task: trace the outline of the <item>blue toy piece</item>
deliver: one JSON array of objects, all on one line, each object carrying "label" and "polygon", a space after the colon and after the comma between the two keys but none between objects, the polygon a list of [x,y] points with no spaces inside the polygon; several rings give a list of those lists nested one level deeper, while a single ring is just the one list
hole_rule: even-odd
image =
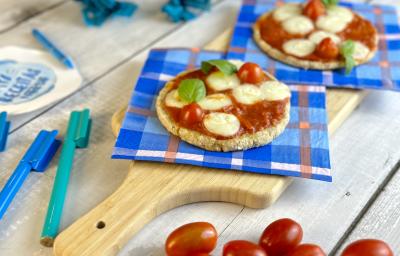
[{"label": "blue toy piece", "polygon": [[125,2],[118,2],[115,7],[113,12],[113,16],[120,16],[129,17],[133,15],[137,8],[137,6],[132,4],[133,3]]},{"label": "blue toy piece", "polygon": [[100,26],[108,19],[112,17],[128,17],[132,16],[138,7],[136,4],[129,2],[125,2],[113,0],[75,0],[80,2],[85,6],[82,10],[83,17],[84,23],[88,26]]},{"label": "blue toy piece", "polygon": [[167,14],[170,20],[174,22],[184,21],[188,21],[194,19],[200,11],[209,10],[211,6],[210,0],[170,0],[167,4],[162,7],[162,11]]},{"label": "blue toy piece", "polygon": [[191,7],[203,10],[209,10],[211,6],[210,0],[185,0],[187,1],[183,1],[187,7]]},{"label": "blue toy piece", "polygon": [[7,121],[7,113],[5,112],[0,112],[0,152],[4,151],[6,147],[6,144],[10,127],[10,123],[11,122]]},{"label": "blue toy piece", "polygon": [[15,170],[6,183],[0,193],[0,219],[2,218],[8,207],[30,172],[33,171],[40,172],[44,172],[47,167],[52,159],[61,143],[61,141],[56,138],[58,131],[57,130],[51,131],[42,130],[38,135],[21,160],[17,166]]},{"label": "blue toy piece", "polygon": [[181,16],[182,20],[187,21],[194,19],[196,16],[195,14],[189,11],[185,10],[184,10]]},{"label": "blue toy piece", "polygon": [[163,6],[162,11],[166,13],[171,21],[176,22],[177,22],[181,21],[182,15],[184,11],[184,9],[182,6],[178,5],[177,5],[168,4]]}]

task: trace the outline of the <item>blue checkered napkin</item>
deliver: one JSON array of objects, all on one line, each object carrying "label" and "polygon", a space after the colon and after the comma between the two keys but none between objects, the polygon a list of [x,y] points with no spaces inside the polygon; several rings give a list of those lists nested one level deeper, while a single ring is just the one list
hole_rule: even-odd
[{"label": "blue checkered napkin", "polygon": [[279,79],[287,83],[321,85],[336,87],[365,88],[374,89],[400,90],[400,31],[398,21],[397,13],[394,7],[379,5],[373,5],[358,3],[342,3],[340,4],[351,8],[356,12],[371,21],[377,27],[380,39],[378,52],[371,61],[354,69],[351,74],[345,75],[343,70],[328,71],[308,70],[292,67],[269,58],[266,54],[261,51],[252,39],[252,25],[260,15],[277,7],[277,5],[286,2],[303,2],[303,0],[244,0],[242,5],[229,48],[228,58],[256,62],[273,73]]},{"label": "blue checkered napkin", "polygon": [[300,177],[331,181],[330,164],[325,103],[325,88],[321,86],[291,86],[292,96],[291,120],[284,133],[268,145],[250,150],[226,153],[207,151],[191,145],[168,133],[158,120],[155,111],[155,105],[156,97],[167,81],[179,73],[189,68],[198,67],[203,60],[224,58],[225,53],[193,49],[156,49],[151,51],[142,71],[132,95],[127,112],[114,149],[113,158],[154,161],[187,164],[214,168],[231,169],[267,174],[271,174]]}]

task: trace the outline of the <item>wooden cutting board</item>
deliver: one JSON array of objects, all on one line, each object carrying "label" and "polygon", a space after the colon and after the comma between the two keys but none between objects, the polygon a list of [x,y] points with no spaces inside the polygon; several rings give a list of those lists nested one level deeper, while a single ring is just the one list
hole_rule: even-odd
[{"label": "wooden cutting board", "polygon": [[[119,188],[109,197],[99,205],[84,216],[79,219],[57,237],[54,246],[54,254],[58,256],[75,255],[83,256],[116,255],[131,237],[150,221],[159,215],[173,208],[186,204],[204,201],[216,201],[231,202],[253,208],[264,208],[275,202],[281,194],[293,180],[292,178],[257,174],[235,171],[228,171],[184,165],[146,162],[131,162],[129,174]],[[327,95],[327,105],[329,120],[328,128],[331,135],[359,104],[367,93],[360,91],[341,89],[329,89]],[[230,30],[226,32],[208,45],[205,49],[216,50],[225,50],[230,37]],[[122,109],[115,113],[112,119],[113,134],[117,135],[121,126],[125,111]]]}]

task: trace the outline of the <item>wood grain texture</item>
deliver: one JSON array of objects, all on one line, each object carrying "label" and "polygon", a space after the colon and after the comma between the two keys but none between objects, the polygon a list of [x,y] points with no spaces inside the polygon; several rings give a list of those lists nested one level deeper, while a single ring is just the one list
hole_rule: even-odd
[{"label": "wood grain texture", "polygon": [[38,0],[34,1],[30,0],[22,0],[14,1],[4,0],[0,0],[1,11],[0,18],[0,33],[17,25],[22,22],[24,22],[37,15],[48,10],[49,8],[53,8],[68,0]]},{"label": "wood grain texture", "polygon": [[400,172],[396,168],[394,177],[391,180],[381,191],[381,192],[370,208],[366,212],[350,235],[342,245],[341,250],[347,245],[355,240],[369,238],[380,239],[388,243],[396,255],[400,254],[400,210]]},{"label": "wood grain texture", "polygon": [[[389,174],[379,188],[375,192],[368,204],[364,209],[365,213],[360,216],[354,224],[354,229],[350,230],[346,236],[341,246],[338,246],[338,253],[348,244],[358,239],[371,238],[380,239],[385,241],[389,244],[396,255],[400,255],[400,201],[400,172],[398,168],[400,165],[400,160],[391,154],[388,154],[387,160],[387,164],[394,163],[394,167],[390,170]],[[375,0],[370,3],[383,4],[393,4],[400,10],[400,1],[384,0]],[[395,111],[400,111],[400,107],[393,106]],[[400,132],[398,132],[396,136],[400,136]]]},{"label": "wood grain texture", "polygon": [[[264,208],[274,203],[294,179],[288,177],[272,176],[233,171],[224,171],[216,169],[209,169],[193,166],[136,161],[131,164],[127,177],[118,190],[93,210],[73,224],[58,236],[54,245],[54,254],[59,256],[86,255],[116,255],[134,234],[156,217],[169,210],[190,203],[206,201],[218,201],[234,203],[246,206],[250,208]],[[331,100],[328,108],[332,106],[329,128],[332,133],[355,108],[362,99],[365,94],[360,91],[331,89]],[[204,48],[212,50],[224,50],[228,44],[230,36],[229,32],[225,32],[214,41]],[[112,128],[115,136],[118,132],[124,117],[124,108],[113,115],[112,122]]]}]

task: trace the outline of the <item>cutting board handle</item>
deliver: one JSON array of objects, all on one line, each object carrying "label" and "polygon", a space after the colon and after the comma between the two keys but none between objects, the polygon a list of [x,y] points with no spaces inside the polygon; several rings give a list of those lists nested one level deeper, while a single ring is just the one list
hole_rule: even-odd
[{"label": "cutting board handle", "polygon": [[127,177],[119,188],[110,196],[104,201],[72,225],[58,236],[55,241],[54,248],[54,254],[58,256],[77,255],[81,256],[104,255],[116,255],[129,239],[146,224],[160,214],[176,206],[183,201],[178,199],[186,192],[184,190],[180,191],[173,190],[160,192],[157,188],[162,188],[160,182],[168,182],[165,176],[160,179],[160,173],[150,171],[145,174],[139,170],[131,169]]},{"label": "cutting board handle", "polygon": [[[173,208],[189,203],[207,201],[222,201],[235,203],[254,208],[263,208],[274,202],[279,195],[290,182],[284,178],[275,178],[272,185],[262,181],[261,175],[217,170],[205,170],[199,167],[179,165],[168,165],[172,168],[166,172],[165,165],[144,162],[136,163],[132,162],[128,175],[120,187],[109,197],[99,205],[74,223],[57,237],[54,244],[54,255],[59,256],[85,256],[116,255],[132,236],[136,233],[146,224],[159,215]],[[243,182],[243,177],[251,176],[250,182]]]}]

